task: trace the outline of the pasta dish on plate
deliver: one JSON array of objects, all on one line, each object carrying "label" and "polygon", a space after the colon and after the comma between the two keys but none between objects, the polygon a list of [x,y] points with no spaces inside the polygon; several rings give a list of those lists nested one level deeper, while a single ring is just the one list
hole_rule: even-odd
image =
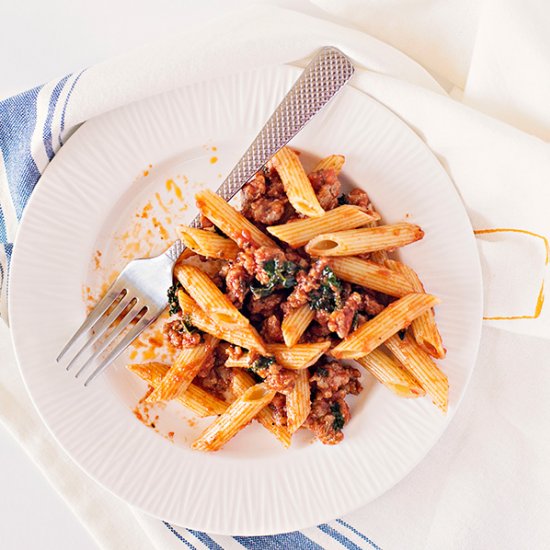
[{"label": "pasta dish on plate", "polygon": [[415,271],[390,256],[391,251],[424,238],[421,227],[406,222],[384,225],[363,189],[342,193],[339,177],[345,158],[339,154],[324,158],[307,174],[296,152],[285,146],[243,187],[240,211],[209,190],[195,195],[201,215],[201,228],[178,226],[178,233],[187,248],[174,268],[174,284],[168,291],[171,318],[163,326],[164,339],[179,352],[173,364],[154,362],[131,364],[127,367],[150,385],[145,402],[151,404],[176,400],[201,417],[217,417],[191,446],[198,451],[217,451],[255,418],[287,448],[294,433],[301,429],[309,430],[324,444],[338,444],[344,437],[343,429],[352,416],[345,397],[362,392],[359,365],[400,398],[418,398],[426,395],[445,413],[448,406],[448,379],[433,360],[446,356],[433,311],[439,300],[425,291]]}]

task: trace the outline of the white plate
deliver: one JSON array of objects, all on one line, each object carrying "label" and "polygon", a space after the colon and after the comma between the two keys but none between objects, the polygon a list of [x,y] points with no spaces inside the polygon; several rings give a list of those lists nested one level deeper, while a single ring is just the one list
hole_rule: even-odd
[{"label": "white plate", "polygon": [[426,399],[402,401],[364,375],[365,391],[351,402],[353,418],[345,430],[345,441],[334,448],[310,442],[305,434],[287,451],[256,423],[246,428],[219,453],[207,455],[190,450],[187,443],[206,425],[176,405],[169,405],[155,424],[159,433],[176,432],[172,442],[136,420],[131,411],[144,392],[145,385],[125,369],[122,359],[87,390],[53,360],[86,313],[83,292],[98,292],[102,282],[131,257],[160,251],[174,235],[174,221],[188,221],[194,214],[193,193],[204,186],[216,189],[299,73],[291,67],[278,67],[211,81],[152,98],[103,115],[83,125],[60,151],[44,174],[26,209],[13,256],[10,302],[12,331],[20,368],[35,405],[53,435],[83,470],[122,499],[153,515],[187,527],[223,534],[259,535],[299,529],[340,516],[376,498],[410,472],[436,442],[456,410],[472,372],[480,335],[482,278],[472,231],[463,207],[446,172],[418,136],[385,108],[350,86],[295,139],[292,145],[317,157],[332,153],[346,154],[345,177],[367,190],[387,222],[405,220],[421,224],[427,236],[404,250],[401,257],[418,271],[428,290],[443,299],[436,315],[449,353],[442,365],[451,382],[449,414],[445,417]]}]

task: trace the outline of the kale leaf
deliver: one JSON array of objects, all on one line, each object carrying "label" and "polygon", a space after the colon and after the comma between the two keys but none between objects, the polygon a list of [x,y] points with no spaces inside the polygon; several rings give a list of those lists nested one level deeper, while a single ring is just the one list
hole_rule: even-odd
[{"label": "kale leaf", "polygon": [[169,286],[167,293],[169,305],[169,314],[172,315],[180,312],[181,310],[178,299],[177,294],[178,290],[182,289],[182,287],[178,280],[170,288]]},{"label": "kale leaf", "polygon": [[338,204],[340,205],[344,205],[349,204],[349,201],[346,194],[341,194],[338,198]]},{"label": "kale leaf", "polygon": [[281,261],[277,258],[265,261],[262,267],[269,278],[268,284],[256,286],[253,283],[250,288],[253,294],[257,298],[262,298],[268,296],[278,289],[288,289],[293,288],[296,284],[296,274],[300,267],[292,261]]},{"label": "kale leaf", "polygon": [[328,375],[329,374],[327,369],[323,367],[320,366],[316,368],[316,369],[315,373],[322,377],[327,377]]},{"label": "kale leaf", "polygon": [[263,378],[259,375],[251,368],[250,368],[248,369],[247,369],[249,373],[252,377],[256,383],[260,383],[264,382],[264,378]]},{"label": "kale leaf", "polygon": [[309,292],[309,302],[312,309],[317,310],[323,310],[328,312],[332,312],[342,307],[342,300],[341,296],[342,286],[342,282],[336,276],[330,267],[328,265],[322,270],[320,287],[316,290]]},{"label": "kale leaf", "polygon": [[250,367],[249,370],[255,373],[259,370],[268,368],[275,362],[275,358],[272,356],[261,356],[257,359],[256,359]]},{"label": "kale leaf", "polygon": [[187,333],[191,334],[198,331],[197,327],[194,326],[191,321],[189,316],[187,315],[182,318],[179,326],[177,330],[180,334]]},{"label": "kale leaf", "polygon": [[330,406],[331,413],[335,417],[332,425],[334,430],[341,431],[344,426],[345,422],[344,416],[341,411],[340,404],[337,402],[333,402]]}]

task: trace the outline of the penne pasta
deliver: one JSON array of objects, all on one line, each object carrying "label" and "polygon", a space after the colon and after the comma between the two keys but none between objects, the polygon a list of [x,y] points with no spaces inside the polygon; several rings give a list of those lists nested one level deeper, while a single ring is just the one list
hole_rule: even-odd
[{"label": "penne pasta", "polygon": [[[388,258],[388,250],[377,250],[370,253],[370,261],[383,265],[385,265],[385,262]],[[368,224],[368,227],[376,227],[380,224],[380,220]]]},{"label": "penne pasta", "polygon": [[[276,421],[272,410],[268,405],[256,415],[256,420],[276,437],[282,443],[285,448],[289,447],[291,443],[291,435],[285,426],[280,426]],[[232,378],[231,389],[235,396],[237,397],[243,394],[246,390],[255,385],[254,379],[247,373],[243,371],[235,371]]]},{"label": "penne pasta", "polygon": [[320,205],[311,183],[296,153],[287,147],[282,147],[271,160],[271,163],[278,173],[282,181],[285,191],[290,203],[298,213],[311,217],[324,215],[324,211]]},{"label": "penne pasta", "polygon": [[380,347],[375,349],[367,355],[356,359],[356,361],[375,377],[378,381],[389,389],[399,397],[406,398],[416,398],[425,395],[425,391],[408,371],[392,356],[384,352]]},{"label": "penne pasta", "polygon": [[354,205],[343,205],[329,211],[318,217],[305,219],[279,225],[267,227],[267,230],[270,234],[287,243],[293,248],[297,248],[304,245],[321,233],[331,232],[354,229],[368,224],[377,218]]},{"label": "penne pasta", "polygon": [[307,418],[311,410],[311,404],[309,378],[309,372],[306,370],[300,370],[297,375],[296,383],[294,387],[287,396],[286,401],[288,431],[292,434],[296,432],[302,425]]},{"label": "penne pasta", "polygon": [[233,344],[248,349],[255,349],[263,353],[266,353],[265,345],[255,329],[251,326],[245,330],[238,330],[226,329],[217,325],[199,306],[192,298],[183,291],[179,289],[178,294],[178,300],[183,316],[188,318],[191,324],[202,331]]},{"label": "penne pasta", "polygon": [[365,228],[321,234],[309,241],[305,248],[306,252],[314,256],[350,256],[362,254],[404,246],[423,238],[424,233],[419,226],[403,222],[391,225],[385,225],[369,228]]},{"label": "penne pasta", "polygon": [[241,249],[246,244],[252,244],[257,247],[263,246],[272,247],[278,246],[272,240],[231,206],[221,197],[211,191],[207,190],[201,192],[196,195],[196,203],[201,212],[225,234],[234,241]]},{"label": "penne pasta", "polygon": [[[414,320],[411,325],[412,333],[416,341],[424,351],[433,357],[441,359],[445,357],[446,351],[443,345],[441,336],[436,324],[434,310],[430,309]],[[406,277],[412,286],[415,292],[424,292],[424,288],[416,272],[410,267],[400,262],[393,260],[387,260],[386,265],[396,272]]]},{"label": "penne pasta", "polygon": [[[229,404],[214,396],[195,384],[191,383],[185,392],[178,397],[177,401],[200,417],[205,417],[222,414],[227,408]],[[132,364],[126,366],[132,372],[137,375],[154,388],[157,388],[168,371],[170,367],[164,364],[156,362],[148,362],[150,363]]]},{"label": "penne pasta", "polygon": [[226,359],[225,366],[229,368],[237,368],[248,369],[253,367],[253,362],[252,357],[249,353],[245,353],[238,357],[234,357],[230,356]]},{"label": "penne pasta", "polygon": [[209,314],[219,326],[228,327],[235,326],[247,326],[248,320],[239,312],[226,295],[222,293],[208,275],[197,267],[192,265],[182,264],[177,264],[174,269],[174,274],[182,286],[186,291],[197,303],[201,309]]},{"label": "penne pasta", "polygon": [[439,300],[433,295],[414,293],[409,294],[390,304],[376,316],[365,323],[345,338],[341,343],[331,350],[331,354],[337,358],[343,358],[354,359],[368,354],[397,332],[405,328],[417,317],[425,311],[437,304]]},{"label": "penne pasta", "polygon": [[232,438],[244,427],[265,407],[269,404],[275,395],[275,391],[271,390],[264,384],[258,384],[249,388],[230,405],[228,409],[211,424],[192,445],[192,449],[204,451],[214,451],[218,450]]},{"label": "penne pasta", "polygon": [[266,344],[267,352],[275,356],[277,363],[286,368],[294,370],[299,370],[304,369],[312,365],[331,347],[331,341],[324,341],[320,342],[303,344],[297,344],[289,348],[284,344]]},{"label": "penne pasta", "polygon": [[373,262],[352,257],[332,258],[329,264],[336,276],[348,282],[356,284],[396,297],[401,297],[415,291],[412,285],[406,277],[392,270]]},{"label": "penne pasta", "polygon": [[443,373],[430,357],[416,342],[408,333],[403,340],[396,335],[387,340],[386,345],[391,352],[416,379],[432,399],[433,403],[444,412],[447,412],[448,406],[448,395],[449,385],[447,376]]},{"label": "penne pasta", "polygon": [[182,349],[175,361],[154,391],[145,399],[149,403],[154,403],[160,401],[168,401],[179,397],[186,392],[194,379],[212,353],[218,342],[216,338],[210,335],[205,335],[204,342],[196,346]]},{"label": "penne pasta", "polygon": [[286,313],[281,324],[281,328],[285,344],[289,347],[294,346],[299,340],[315,317],[315,313],[308,304],[298,307],[300,308],[293,309]]},{"label": "penne pasta", "polygon": [[224,259],[231,260],[235,259],[239,251],[237,244],[232,240],[221,236],[211,231],[181,225],[177,227],[177,234],[187,248],[198,254],[209,258]]},{"label": "penne pasta", "polygon": [[380,251],[375,251],[370,254],[370,260],[375,263],[382,265],[385,265],[385,262],[388,258],[388,252],[385,250],[378,250]]},{"label": "penne pasta", "polygon": [[345,157],[342,155],[333,154],[335,155],[330,155],[320,160],[313,170],[313,172],[331,169],[335,171],[336,175],[339,174],[345,162]]},{"label": "penne pasta", "polygon": [[[276,362],[281,366],[288,369],[297,370],[305,369],[314,364],[330,347],[331,341],[306,344],[298,344],[292,347],[288,347],[284,344],[266,344],[267,353],[274,356]],[[252,367],[254,362],[249,354],[244,354],[240,357],[236,358],[229,357],[225,364],[228,367],[248,368]]]}]

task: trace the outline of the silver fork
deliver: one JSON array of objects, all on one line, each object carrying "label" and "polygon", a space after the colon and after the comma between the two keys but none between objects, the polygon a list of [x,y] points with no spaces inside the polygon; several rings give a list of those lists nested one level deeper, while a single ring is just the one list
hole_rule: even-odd
[{"label": "silver fork", "polygon": [[[76,374],[77,378],[93,363],[133,324],[84,382],[85,387],[109,366],[162,312],[168,304],[167,290],[171,285],[174,264],[185,248],[179,239],[174,244],[162,254],[153,258],[132,260],[123,270],[104,296],[94,308],[57,357],[57,363],[72,352],[72,357],[66,366],[67,370],[80,365]],[[324,47],[307,66],[243,156],[216,192],[228,202],[276,152],[293,138],[315,114],[322,109],[353,75],[354,68],[350,60],[336,48]],[[82,364],[83,356],[98,341],[98,347]],[[200,219],[198,215],[190,225],[198,227]]]}]

